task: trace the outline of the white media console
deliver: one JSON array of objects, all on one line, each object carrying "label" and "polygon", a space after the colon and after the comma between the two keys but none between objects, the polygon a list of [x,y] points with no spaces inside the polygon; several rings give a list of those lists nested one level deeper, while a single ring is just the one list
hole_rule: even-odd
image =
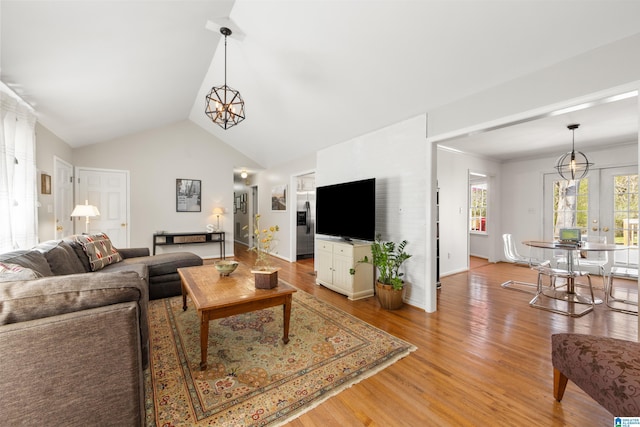
[{"label": "white media console", "polygon": [[[371,242],[350,242],[339,240],[324,239],[318,238],[316,242],[316,249],[315,253],[317,272],[316,283],[347,296],[350,300],[354,300],[374,296],[374,266],[369,263],[357,263],[366,256],[371,260]],[[351,269],[355,269],[355,274],[350,274]]]}]

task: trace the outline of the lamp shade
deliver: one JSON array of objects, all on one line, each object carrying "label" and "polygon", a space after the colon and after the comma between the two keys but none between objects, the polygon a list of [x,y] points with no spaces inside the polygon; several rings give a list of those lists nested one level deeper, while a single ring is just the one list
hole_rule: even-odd
[{"label": "lamp shade", "polygon": [[90,205],[88,204],[88,200],[85,200],[85,205],[77,205],[72,212],[71,217],[86,217],[85,226],[85,233],[89,233],[89,217],[95,217],[100,215],[99,211],[96,206]]},{"label": "lamp shade", "polygon": [[216,215],[223,215],[224,213],[224,212],[223,208],[219,207],[217,207],[213,209],[213,214]]},{"label": "lamp shade", "polygon": [[71,214],[72,217],[94,217],[100,215],[99,211],[96,206],[86,204],[84,205],[76,205],[74,209]]}]

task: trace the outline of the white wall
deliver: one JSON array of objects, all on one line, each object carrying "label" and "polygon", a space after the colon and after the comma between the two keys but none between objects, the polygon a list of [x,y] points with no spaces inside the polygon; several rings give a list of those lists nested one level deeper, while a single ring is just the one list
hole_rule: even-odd
[{"label": "white wall", "polygon": [[427,307],[426,295],[428,286],[436,286],[430,281],[429,264],[426,257],[427,220],[425,216],[427,205],[425,188],[426,176],[431,169],[427,166],[426,119],[425,115],[421,115],[397,124],[319,151],[317,157],[316,186],[320,186],[371,178],[376,178],[376,232],[382,234],[382,239],[397,242],[408,239],[406,251],[413,255],[405,264],[405,278],[408,285],[404,300],[412,305],[423,308]]},{"label": "white wall", "polygon": [[[471,156],[439,149],[437,163],[438,185],[440,189],[440,270],[442,276],[464,271],[468,268],[468,254],[480,256],[492,261],[496,261],[495,242],[500,233],[501,215],[501,166],[499,162],[478,157]],[[470,171],[487,174],[489,182],[489,206],[487,235],[473,235],[469,240],[468,227],[468,175]]]},{"label": "white wall", "polygon": [[52,176],[52,194],[48,195],[41,194],[40,181],[40,175],[37,179],[38,189],[38,199],[40,206],[38,209],[38,233],[40,242],[55,239],[55,230],[54,193],[55,188],[54,163],[54,155],[69,163],[72,163],[72,149],[69,145],[47,129],[38,123],[35,128],[36,136],[36,166],[40,174],[46,174]]},{"label": "white wall", "polygon": [[[130,171],[130,202],[131,222],[129,226],[131,247],[152,247],[152,234],[157,230],[176,232],[205,231],[208,224],[216,224],[216,218],[212,213],[213,207],[223,206],[227,214],[221,218],[221,227],[227,234],[226,255],[233,255],[233,167],[241,165],[251,168],[259,167],[252,160],[222,142],[195,124],[187,120],[164,127],[126,136],[109,142],[73,149],[73,165],[78,166]],[[202,180],[202,212],[176,212],[175,184],[177,178]],[[220,256],[218,246],[214,244],[201,245],[189,245],[169,246],[158,249],[158,253],[188,250],[206,258]]]}]

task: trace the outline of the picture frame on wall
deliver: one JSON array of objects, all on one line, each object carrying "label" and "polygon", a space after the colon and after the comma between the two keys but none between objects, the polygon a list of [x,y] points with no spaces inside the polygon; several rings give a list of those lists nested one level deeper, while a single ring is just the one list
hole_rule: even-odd
[{"label": "picture frame on wall", "polygon": [[187,179],[176,179],[176,212],[201,212],[201,180]]},{"label": "picture frame on wall", "polygon": [[241,206],[241,195],[234,193],[234,203],[233,205],[234,209],[234,213],[237,213]]},{"label": "picture frame on wall", "polygon": [[41,174],[41,194],[51,194],[51,176],[45,173]]},{"label": "picture frame on wall", "polygon": [[239,197],[239,203],[238,208],[241,212],[243,214],[247,214],[247,193],[241,193]]},{"label": "picture frame on wall", "polygon": [[271,198],[271,211],[286,211],[287,205],[287,187],[285,183],[284,185],[280,185],[272,187]]}]

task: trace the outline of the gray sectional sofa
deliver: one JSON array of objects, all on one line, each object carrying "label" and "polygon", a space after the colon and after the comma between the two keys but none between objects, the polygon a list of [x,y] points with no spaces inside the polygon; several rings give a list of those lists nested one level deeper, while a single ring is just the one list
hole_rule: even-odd
[{"label": "gray sectional sofa", "polygon": [[149,298],[159,298],[181,294],[177,268],[203,264],[202,258],[186,252],[149,256],[149,249],[112,249],[107,257],[98,257],[98,269],[80,242],[87,237],[71,236],[65,239],[42,243],[31,249],[0,254],[0,358],[3,364],[0,373],[0,412],[5,425],[120,425],[142,425],[144,421],[144,393],[143,372],[148,366],[149,335],[147,309]]}]

